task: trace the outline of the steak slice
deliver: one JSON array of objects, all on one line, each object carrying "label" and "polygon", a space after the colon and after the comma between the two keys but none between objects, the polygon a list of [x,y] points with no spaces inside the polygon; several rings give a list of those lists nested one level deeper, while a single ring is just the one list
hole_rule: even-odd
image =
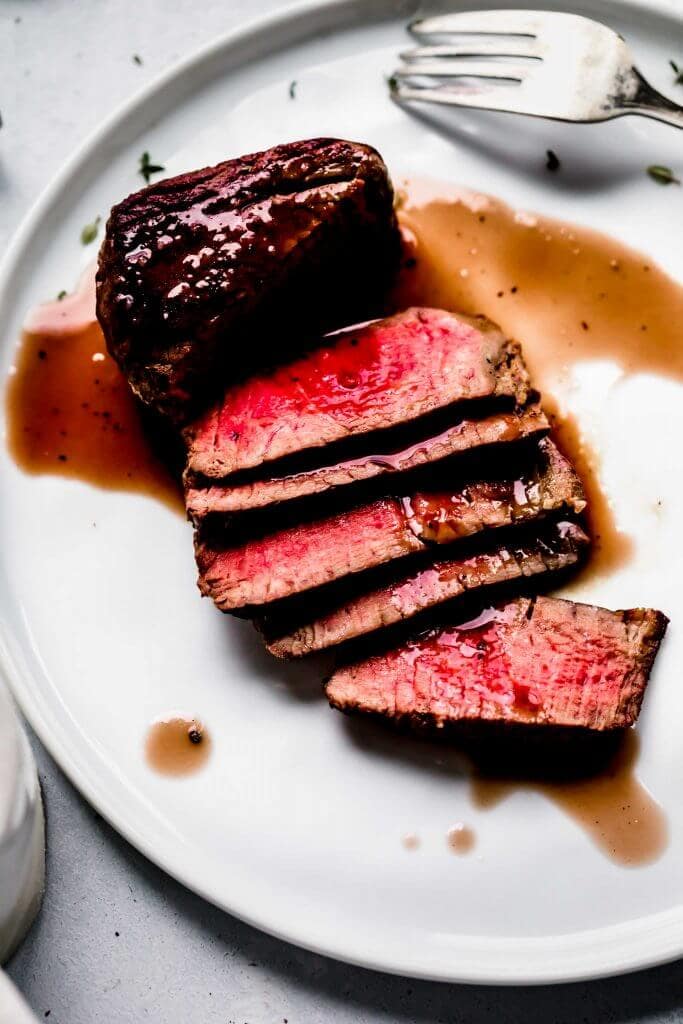
[{"label": "steak slice", "polygon": [[336,671],[325,687],[331,706],[347,712],[363,712],[440,728],[451,723],[477,721],[578,727],[600,731],[629,727],[637,720],[648,677],[668,621],[662,613],[648,608],[613,612],[601,608],[553,598],[520,598],[490,609],[469,623],[435,630],[399,648]]},{"label": "steak slice", "polygon": [[265,628],[278,637],[266,642],[267,649],[279,658],[297,658],[341,644],[421,614],[445,602],[472,594],[485,588],[567,569],[577,564],[589,545],[589,538],[577,524],[569,522],[554,523],[538,537],[519,544],[508,542],[470,556],[440,561],[380,588],[364,593],[285,635],[277,636],[276,623],[268,622]]},{"label": "steak slice", "polygon": [[140,399],[161,411],[185,420],[201,398],[219,393],[219,386],[276,359],[288,358],[306,337],[379,312],[400,260],[400,242],[388,172],[379,154],[368,145],[323,138],[294,142],[158,182],[125,199],[112,209],[100,255],[97,277],[97,312],[109,349]]},{"label": "steak slice", "polygon": [[322,520],[302,524],[231,547],[217,546],[212,539],[197,539],[195,549],[200,574],[199,587],[223,612],[267,604],[397,559],[425,551],[430,544],[443,544],[487,530],[525,522],[555,511],[581,512],[585,506],[582,487],[570,464],[549,440],[540,442],[538,463],[528,475],[517,479],[477,482],[447,493],[420,493],[404,498],[387,497]]},{"label": "steak slice", "polygon": [[465,419],[436,436],[419,441],[397,452],[366,455],[323,467],[232,486],[220,483],[193,486],[188,478],[185,493],[186,510],[197,525],[208,516],[237,514],[323,493],[337,487],[364,482],[383,475],[407,472],[456,455],[489,449],[504,443],[513,443],[542,438],[550,429],[546,416],[538,406],[533,405],[492,415],[480,420]]},{"label": "steak slice", "polygon": [[273,372],[254,377],[229,389],[220,403],[186,429],[189,474],[214,481],[311,449],[321,465],[330,461],[330,452],[318,453],[315,449],[404,424],[461,401],[506,398],[508,406],[525,402],[529,391],[528,378],[518,345],[506,339],[498,327],[484,318],[469,318],[434,309],[412,308],[392,317],[341,331],[326,338],[328,344]]}]

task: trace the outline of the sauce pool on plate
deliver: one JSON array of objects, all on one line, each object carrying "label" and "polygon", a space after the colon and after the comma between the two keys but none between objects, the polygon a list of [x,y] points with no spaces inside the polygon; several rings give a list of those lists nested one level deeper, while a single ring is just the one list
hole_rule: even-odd
[{"label": "sauce pool on plate", "polygon": [[200,770],[208,761],[212,747],[212,738],[200,720],[183,716],[173,715],[156,720],[149,729],[145,744],[145,755],[148,764],[158,773],[171,776],[182,776],[192,774]]},{"label": "sauce pool on plate", "polygon": [[461,856],[470,853],[476,844],[476,836],[474,831],[469,827],[461,823],[457,823],[448,830],[446,839],[449,849],[454,853]]},{"label": "sauce pool on plate", "polygon": [[516,211],[494,197],[414,179],[399,194],[399,217],[408,250],[394,301],[395,308],[419,304],[484,315],[500,324],[507,335],[520,341],[534,386],[540,390],[545,410],[553,415],[558,442],[575,464],[583,480],[589,502],[587,516],[595,544],[588,571],[600,576],[626,564],[633,548],[630,538],[619,531],[611,505],[601,486],[599,461],[577,424],[553,399],[553,389],[572,365],[585,360],[613,359],[624,375],[650,371],[683,382],[683,288],[644,256],[600,232],[543,216]]},{"label": "sauce pool on plate", "polygon": [[[520,340],[532,378],[555,425],[557,439],[577,467],[587,492],[589,525],[595,542],[589,571],[605,575],[629,561],[632,540],[619,531],[611,504],[601,485],[599,461],[576,422],[553,396],[554,385],[573,365],[584,360],[611,359],[625,375],[651,371],[683,382],[683,288],[639,253],[600,233],[546,217],[513,210],[493,197],[414,181],[406,183],[399,215],[406,242],[404,267],[393,300],[394,309],[423,304],[490,317],[510,336]],[[7,386],[8,446],[16,464],[28,473],[67,476],[106,488],[149,495],[176,509],[180,508],[178,484],[151,446],[136,403],[114,361],[108,356],[94,310],[94,269],[90,268],[73,294],[39,307],[29,316]],[[602,775],[577,783],[534,783],[534,787],[574,819],[609,857],[624,865],[649,863],[661,853],[668,837],[663,811],[634,776],[637,739],[630,731],[618,756]],[[198,770],[210,756],[211,740],[203,728],[198,743],[189,738],[196,720],[177,717],[154,723],[146,740],[148,764],[165,774],[180,775]],[[477,779],[473,784],[477,803],[490,806],[518,784]],[[451,848],[475,841],[464,828],[448,835]]]},{"label": "sauce pool on plate", "polygon": [[524,789],[539,793],[566,814],[610,860],[624,867],[635,867],[652,863],[660,857],[668,843],[668,823],[663,810],[635,774],[639,743],[637,733],[631,729],[626,731],[615,754],[603,770],[594,776],[572,781],[517,782],[472,776],[472,800],[478,808],[491,808],[517,790]]},{"label": "sauce pool on plate", "polygon": [[147,494],[178,510],[180,506],[180,489],[168,468],[154,452],[143,425],[139,408],[121,372],[107,352],[104,339],[94,312],[94,271],[90,268],[73,294],[43,305],[30,313],[8,382],[6,396],[8,448],[15,462],[24,472],[72,477],[103,488]]},{"label": "sauce pool on plate", "polygon": [[[641,254],[598,232],[539,215],[516,211],[494,197],[413,179],[400,191],[400,222],[406,241],[406,259],[393,299],[395,310],[419,303],[488,317],[499,323],[507,334],[521,341],[532,379],[553,419],[559,443],[577,466],[588,495],[587,516],[595,547],[587,570],[599,576],[626,564],[633,549],[631,538],[619,531],[611,504],[601,485],[599,459],[582,434],[580,426],[553,398],[553,385],[575,362],[608,358],[616,362],[624,374],[650,371],[683,381],[683,288]],[[180,509],[178,484],[148,444],[136,403],[114,361],[108,356],[94,310],[94,268],[89,268],[75,293],[39,307],[29,316],[7,389],[8,445],[17,464],[27,472],[56,474],[81,479],[102,487],[147,494]]]}]

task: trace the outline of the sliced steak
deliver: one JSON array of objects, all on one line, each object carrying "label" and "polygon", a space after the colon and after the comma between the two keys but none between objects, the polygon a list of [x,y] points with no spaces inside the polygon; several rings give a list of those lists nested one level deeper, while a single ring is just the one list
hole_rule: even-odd
[{"label": "sliced steak", "polygon": [[202,397],[219,394],[219,385],[237,379],[243,371],[290,357],[306,337],[357,319],[378,315],[400,259],[400,238],[393,209],[393,191],[380,154],[368,146],[336,139],[313,139],[291,143],[161,181],[130,196],[112,209],[100,255],[97,277],[97,312],[110,351],[142,401],[184,420]]},{"label": "sliced steak", "polygon": [[393,498],[386,498],[322,521],[307,523],[225,550],[215,549],[209,541],[200,541],[196,546],[200,590],[206,596],[210,596],[221,610],[228,611],[265,604],[330,582],[351,573],[357,573],[387,561],[421,551],[424,545],[412,531],[401,502]]},{"label": "sliced steak", "polygon": [[550,439],[545,439],[538,445],[539,457],[533,470],[513,478],[481,481],[451,491],[419,492],[401,501],[411,527],[424,543],[446,544],[488,529],[521,524],[551,512],[569,512],[579,514],[586,508],[586,502],[582,484],[571,464]]},{"label": "sliced steak", "polygon": [[601,608],[552,598],[519,598],[487,611],[467,624],[435,630],[398,648],[336,671],[325,686],[331,706],[347,712],[363,712],[440,728],[451,723],[478,721],[577,727],[598,731],[629,727],[637,719],[648,677],[668,620],[661,612],[645,608],[613,612]]},{"label": "sliced steak", "polygon": [[526,522],[552,511],[579,512],[586,506],[581,484],[569,463],[549,440],[540,442],[538,463],[528,475],[518,479],[478,482],[447,493],[420,493],[404,498],[384,498],[329,518],[305,523],[232,547],[222,548],[209,539],[197,540],[196,557],[200,573],[199,587],[223,612],[267,604],[409,555],[425,551],[428,545],[446,543],[487,530]]},{"label": "sliced steak", "polygon": [[277,622],[269,621],[266,627],[276,637],[265,644],[271,653],[280,658],[296,658],[347,642],[422,614],[445,602],[470,595],[485,588],[567,569],[577,564],[589,546],[589,538],[577,524],[569,522],[554,523],[539,536],[518,545],[508,542],[470,556],[438,561],[410,575],[355,597],[312,622],[298,627],[286,635],[277,636]]},{"label": "sliced steak", "polygon": [[413,308],[387,319],[345,330],[328,337],[328,344],[271,373],[252,378],[228,390],[221,402],[187,429],[188,473],[211,481],[228,477],[292,455],[313,450],[319,467],[330,462],[331,451],[320,452],[323,447],[404,424],[461,401],[507,398],[508,407],[525,402],[530,387],[518,345],[506,339],[498,327],[485,319],[457,316],[440,310]]},{"label": "sliced steak", "polygon": [[550,431],[549,422],[540,407],[533,405],[508,412],[501,412],[479,420],[465,419],[434,437],[418,441],[399,451],[366,455],[319,468],[232,486],[219,483],[193,486],[189,479],[185,491],[185,499],[188,515],[197,525],[208,516],[237,514],[292,500],[297,500],[324,493],[338,487],[365,482],[384,475],[408,472],[453,456],[491,448],[500,445],[540,439]]}]

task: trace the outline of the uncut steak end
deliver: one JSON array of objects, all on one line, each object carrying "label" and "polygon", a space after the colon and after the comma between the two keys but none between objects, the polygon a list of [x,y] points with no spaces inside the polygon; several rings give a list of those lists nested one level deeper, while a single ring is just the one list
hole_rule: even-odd
[{"label": "uncut steak end", "polygon": [[97,276],[97,313],[110,351],[142,401],[181,421],[243,372],[291,356],[291,347],[322,331],[379,313],[400,258],[400,239],[393,207],[393,190],[380,154],[366,144],[323,138],[295,142],[160,181],[124,199],[112,209],[100,254]]}]

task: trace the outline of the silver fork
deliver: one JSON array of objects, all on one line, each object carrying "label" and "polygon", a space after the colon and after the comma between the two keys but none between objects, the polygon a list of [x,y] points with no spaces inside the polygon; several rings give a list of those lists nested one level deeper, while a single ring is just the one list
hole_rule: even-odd
[{"label": "silver fork", "polygon": [[423,44],[400,55],[403,63],[389,80],[392,97],[400,102],[418,101],[518,113],[570,122],[595,122],[631,114],[645,115],[683,129],[683,108],[655,90],[636,68],[626,43],[616,32],[595,21],[573,14],[528,10],[491,10],[450,14],[413,21],[408,30]]}]

